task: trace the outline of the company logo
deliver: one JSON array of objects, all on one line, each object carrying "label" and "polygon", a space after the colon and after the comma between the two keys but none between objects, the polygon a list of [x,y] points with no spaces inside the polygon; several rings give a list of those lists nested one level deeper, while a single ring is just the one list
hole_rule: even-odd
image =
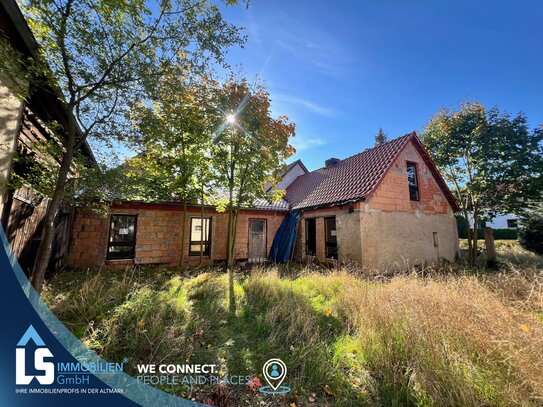
[{"label": "company logo", "polygon": [[[41,385],[49,385],[53,383],[55,379],[55,375],[54,364],[51,362],[46,362],[45,358],[53,357],[53,355],[47,347],[32,325],[29,325],[27,330],[16,345],[16,385],[29,385],[35,377]],[[43,374],[26,375],[26,363],[27,351],[26,347],[31,339],[37,347],[34,351],[33,355],[34,365],[34,370],[44,372]]]},{"label": "company logo", "polygon": [[259,391],[266,394],[284,394],[290,392],[292,388],[285,386],[281,386],[281,385],[285,378],[287,373],[287,367],[285,363],[279,359],[270,359],[264,364],[263,369],[263,375],[269,386],[262,386]]}]

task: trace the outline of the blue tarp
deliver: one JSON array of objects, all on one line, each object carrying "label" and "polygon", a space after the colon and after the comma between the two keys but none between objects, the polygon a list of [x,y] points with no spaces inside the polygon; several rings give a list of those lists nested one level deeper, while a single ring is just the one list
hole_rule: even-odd
[{"label": "blue tarp", "polygon": [[290,212],[285,218],[276,233],[270,250],[269,259],[271,262],[280,263],[286,263],[290,260],[296,237],[296,227],[300,214],[297,212]]}]

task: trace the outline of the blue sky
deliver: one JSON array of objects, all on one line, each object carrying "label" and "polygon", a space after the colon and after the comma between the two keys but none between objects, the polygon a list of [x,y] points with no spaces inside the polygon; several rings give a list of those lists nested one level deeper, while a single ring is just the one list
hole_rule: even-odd
[{"label": "blue sky", "polygon": [[227,59],[232,66],[241,64],[249,79],[257,74],[268,83],[275,115],[286,114],[297,126],[297,134],[293,142],[298,151],[295,158],[301,158],[310,170],[321,167],[325,159],[333,156],[344,158],[373,145],[373,137],[380,126],[392,138],[423,128],[428,119],[442,107],[454,108],[464,100],[476,100],[490,107],[496,105],[510,113],[525,112],[532,127],[543,122],[543,1],[434,1],[367,0],[338,2],[328,1],[313,1],[254,0],[247,11],[244,5],[224,9],[224,16],[230,22],[245,27],[248,40],[245,48],[230,48]]}]

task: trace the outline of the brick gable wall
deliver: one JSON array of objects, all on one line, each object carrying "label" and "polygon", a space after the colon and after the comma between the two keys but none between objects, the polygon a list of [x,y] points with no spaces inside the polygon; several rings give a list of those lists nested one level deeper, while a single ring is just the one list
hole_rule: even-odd
[{"label": "brick gable wall", "polygon": [[[388,212],[396,211],[413,213],[417,211],[427,214],[447,214],[452,212],[451,208],[441,189],[440,189],[431,172],[418,153],[413,145],[410,143],[403,151],[395,161],[375,191],[366,201],[370,209]],[[407,181],[407,162],[412,162],[416,164],[419,187],[420,201],[411,201],[409,195],[409,187]]]}]

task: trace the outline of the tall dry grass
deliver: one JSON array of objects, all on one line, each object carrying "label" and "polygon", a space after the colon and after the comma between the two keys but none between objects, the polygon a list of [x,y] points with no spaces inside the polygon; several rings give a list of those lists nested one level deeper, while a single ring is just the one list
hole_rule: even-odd
[{"label": "tall dry grass", "polygon": [[356,288],[346,287],[338,298],[337,309],[347,324],[353,327],[353,336],[362,343],[363,357],[372,376],[378,378],[384,391],[384,396],[405,395],[404,401],[443,406],[470,405],[539,405],[543,400],[543,326],[531,316],[506,305],[474,277],[446,278],[428,281],[415,277],[399,277],[384,285]]},{"label": "tall dry grass", "polygon": [[[395,276],[351,269],[336,270],[300,268],[290,277],[276,267],[253,270],[249,275],[239,275],[235,285],[238,307],[236,314],[229,314],[227,305],[228,281],[223,273],[204,273],[193,277],[181,276],[174,270],[150,269],[138,274],[108,271],[94,274],[68,273],[49,285],[44,293],[46,300],[61,319],[92,347],[113,360],[127,356],[130,360],[158,363],[219,363],[221,371],[233,374],[258,374],[264,361],[272,357],[280,357],[288,366],[288,385],[295,389],[296,399],[282,399],[281,404],[346,406],[370,405],[425,406],[543,406],[543,267],[538,259],[519,251],[502,260],[500,271],[466,269],[452,266],[414,271]],[[239,387],[235,405],[258,405],[255,394]],[[198,397],[199,388],[164,388],[185,397]]]},{"label": "tall dry grass", "polygon": [[[341,380],[336,380],[337,391],[350,400],[354,399],[377,404],[458,406],[501,405],[541,405],[543,397],[543,326],[533,315],[513,306],[504,294],[509,292],[504,285],[500,290],[490,284],[498,277],[452,276],[435,275],[429,278],[414,274],[394,278],[385,283],[374,283],[345,272],[334,272],[327,274],[306,274],[292,280],[279,278],[275,272],[253,273],[246,286],[248,302],[264,310],[265,321],[273,326],[268,339],[287,347],[304,347],[306,357],[313,358],[313,366],[323,356],[321,374],[316,380],[327,381],[326,369]],[[525,291],[531,290],[535,300],[535,281],[517,275],[513,290],[523,287]],[[338,317],[339,322],[322,325],[323,311],[329,307],[330,318]],[[295,368],[300,382],[307,371]],[[353,392],[343,392],[341,386],[350,386]],[[316,348],[327,349],[328,355],[322,355]]]}]

